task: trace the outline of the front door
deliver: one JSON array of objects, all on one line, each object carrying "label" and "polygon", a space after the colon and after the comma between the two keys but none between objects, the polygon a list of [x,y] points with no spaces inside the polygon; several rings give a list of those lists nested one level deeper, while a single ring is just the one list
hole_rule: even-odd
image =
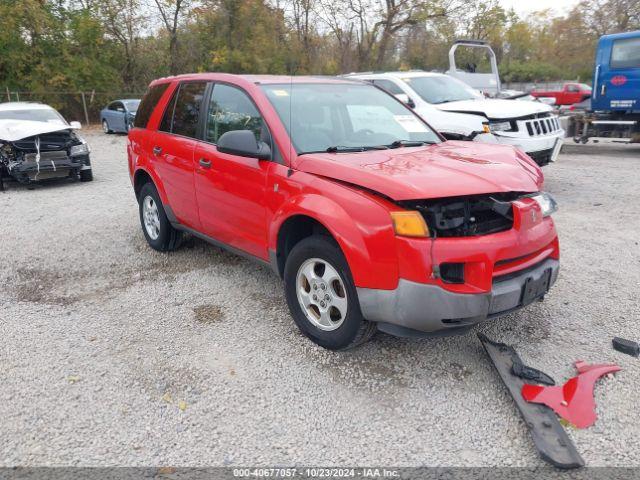
[{"label": "front door", "polygon": [[595,109],[618,111],[640,111],[640,100],[638,92],[640,92],[640,34],[630,34],[621,38],[607,39],[607,42],[600,41],[597,59],[596,75],[600,73],[593,94]]},{"label": "front door", "polygon": [[214,86],[207,110],[203,139],[196,147],[194,161],[196,171],[195,180],[196,193],[202,230],[207,235],[217,240],[263,259],[268,260],[265,199],[267,175],[272,162],[218,152],[215,144],[223,133],[234,130],[251,130],[259,140],[271,143],[268,130],[257,108],[243,90],[226,84],[219,83]]}]

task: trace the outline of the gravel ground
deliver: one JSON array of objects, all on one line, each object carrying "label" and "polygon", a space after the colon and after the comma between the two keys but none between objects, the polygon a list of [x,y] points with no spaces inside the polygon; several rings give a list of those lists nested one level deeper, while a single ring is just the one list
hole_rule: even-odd
[{"label": "gravel ground", "polygon": [[596,387],[598,421],[593,428],[569,431],[588,465],[640,466],[640,418],[637,405],[640,380],[640,360],[612,351],[611,336],[640,339],[638,288],[640,281],[640,263],[638,199],[640,147],[623,145],[567,145],[557,164],[545,168],[547,190],[555,194],[561,208],[556,217],[563,250],[560,279],[544,303],[483,325],[465,336],[437,339],[410,340],[381,335],[356,351],[333,353],[319,348],[298,333],[288,313],[279,279],[268,269],[191,238],[177,253],[160,254],[147,247],[138,222],[137,208],[127,174],[124,136],[85,132],[93,151],[94,183],[54,183],[31,190],[12,184],[1,196],[0,256],[5,266],[0,272],[0,419],[0,465],[129,465],[144,466],[267,465],[542,466],[524,423],[476,338],[477,330],[515,346],[524,360],[562,381],[573,375],[573,361],[616,362],[623,368],[614,378],[601,380]]}]

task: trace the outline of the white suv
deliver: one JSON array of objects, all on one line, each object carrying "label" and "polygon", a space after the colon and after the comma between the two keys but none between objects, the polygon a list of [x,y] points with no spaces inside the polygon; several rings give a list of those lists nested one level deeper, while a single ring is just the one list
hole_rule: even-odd
[{"label": "white suv", "polygon": [[541,166],[555,161],[560,151],[564,134],[557,117],[553,115],[551,107],[540,102],[484,98],[481,93],[459,80],[444,74],[419,71],[405,72],[367,73],[352,74],[347,77],[363,80],[375,84],[409,105],[446,138],[512,145],[524,151]]}]

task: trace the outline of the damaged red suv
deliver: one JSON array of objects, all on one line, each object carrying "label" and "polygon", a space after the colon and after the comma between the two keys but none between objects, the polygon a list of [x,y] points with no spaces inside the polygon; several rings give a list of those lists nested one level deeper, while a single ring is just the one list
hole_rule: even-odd
[{"label": "damaged red suv", "polygon": [[198,74],[154,80],[139,108],[128,142],[129,171],[138,202],[142,230],[151,248],[165,252],[178,248],[183,231],[269,265],[283,279],[289,309],[300,330],[316,343],[330,349],[346,349],[366,341],[378,329],[401,337],[460,332],[483,320],[509,313],[543,297],[558,277],[559,243],[551,215],[557,207],[551,195],[542,192],[543,176],[539,167],[525,154],[511,147],[445,140],[401,102],[374,86],[344,79]]}]

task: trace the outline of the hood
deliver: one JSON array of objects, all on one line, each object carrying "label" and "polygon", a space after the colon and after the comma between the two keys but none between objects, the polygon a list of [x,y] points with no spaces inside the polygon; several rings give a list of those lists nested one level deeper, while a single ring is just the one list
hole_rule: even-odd
[{"label": "hood", "polygon": [[440,110],[454,112],[481,114],[490,119],[506,119],[517,118],[552,111],[551,107],[540,102],[526,101],[522,101],[514,102],[513,100],[499,99],[479,99],[475,100],[465,100],[433,105]]},{"label": "hood", "polygon": [[430,146],[355,153],[332,153],[310,154],[299,157],[293,167],[301,171],[357,185],[384,195],[396,201],[438,198],[504,192],[534,192],[542,189],[543,177],[541,169],[523,154],[512,147],[469,142],[448,141]]},{"label": "hood", "polygon": [[37,135],[41,135],[54,132],[73,129],[72,127],[61,122],[44,122],[24,120],[18,120],[0,119],[0,141],[12,142]]}]

